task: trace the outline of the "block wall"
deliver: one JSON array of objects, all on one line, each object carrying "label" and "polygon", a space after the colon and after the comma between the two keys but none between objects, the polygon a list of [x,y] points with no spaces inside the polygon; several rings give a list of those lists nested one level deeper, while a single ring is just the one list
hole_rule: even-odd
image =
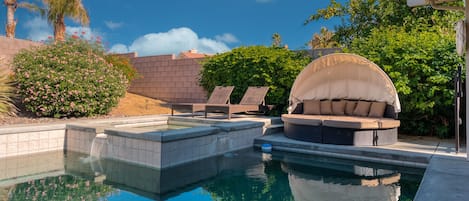
[{"label": "block wall", "polygon": [[158,99],[169,102],[189,102],[193,103],[202,102],[206,102],[207,98],[207,92],[198,84],[199,74],[201,67],[199,63],[202,59],[193,59],[189,58],[181,59],[176,59],[174,55],[146,56],[148,57],[135,57],[135,55],[130,54],[126,54],[126,56],[130,57],[134,66],[142,77],[137,79],[132,82],[129,91],[130,92],[149,97]]},{"label": "block wall", "polygon": [[24,49],[28,49],[32,47],[42,45],[42,43],[40,43],[32,41],[17,39],[13,39],[4,37],[5,36],[0,36],[0,67],[2,68],[5,66],[10,68],[11,67],[10,63],[13,59],[14,55],[18,53],[20,50]]}]

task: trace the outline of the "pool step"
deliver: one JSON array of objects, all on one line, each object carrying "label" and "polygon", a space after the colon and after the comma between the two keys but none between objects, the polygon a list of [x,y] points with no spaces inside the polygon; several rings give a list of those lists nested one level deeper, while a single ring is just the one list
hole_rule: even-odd
[{"label": "pool step", "polygon": [[271,123],[272,125],[281,124],[283,125],[283,120],[282,122],[281,117],[273,117],[275,118],[271,118]]},{"label": "pool step", "polygon": [[273,150],[315,155],[319,155],[337,158],[383,163],[402,166],[425,168],[431,158],[431,154],[409,152],[397,150],[384,149],[377,147],[361,147],[338,145],[322,144],[299,141],[287,138],[281,133],[276,133],[259,137],[254,140],[254,147],[260,148],[262,144],[270,144],[273,146]]},{"label": "pool step", "polygon": [[282,124],[273,124],[271,125],[266,127],[264,133],[264,135],[269,135],[279,133],[283,133],[283,131],[284,125]]}]

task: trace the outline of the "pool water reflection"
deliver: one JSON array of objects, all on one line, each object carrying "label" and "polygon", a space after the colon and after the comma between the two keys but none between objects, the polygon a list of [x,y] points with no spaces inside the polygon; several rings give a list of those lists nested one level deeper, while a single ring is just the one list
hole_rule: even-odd
[{"label": "pool water reflection", "polygon": [[135,165],[112,160],[88,161],[86,155],[70,152],[66,152],[64,174],[59,176],[47,177],[7,186],[0,186],[9,200],[162,200],[169,200],[173,201],[186,200],[224,200],[235,201],[244,200],[289,201],[293,200],[298,201],[315,200],[319,201],[364,200],[408,201],[413,199],[423,175],[424,169],[408,168],[335,159],[295,154],[275,152],[271,154],[265,154],[255,150],[249,149],[162,170]]}]

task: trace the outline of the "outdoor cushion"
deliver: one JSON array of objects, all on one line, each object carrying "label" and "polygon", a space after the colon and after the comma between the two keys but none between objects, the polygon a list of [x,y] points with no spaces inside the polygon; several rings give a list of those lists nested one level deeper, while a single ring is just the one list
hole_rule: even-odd
[{"label": "outdoor cushion", "polygon": [[396,128],[400,126],[400,121],[398,120],[386,118],[382,119],[379,119],[378,124],[379,122],[379,128],[382,129]]},{"label": "outdoor cushion", "polygon": [[357,106],[356,105],[354,112],[353,110],[353,115],[355,116],[359,116],[364,117],[368,116],[370,110],[371,102],[363,101],[358,101]]},{"label": "outdoor cushion", "polygon": [[344,115],[345,113],[345,111],[346,101],[342,100],[340,101],[333,101],[332,104],[332,113],[335,115]]},{"label": "outdoor cushion", "polygon": [[377,129],[379,128],[378,119],[362,117],[341,116],[334,116],[333,118],[325,119],[324,119],[322,123],[324,126],[331,127],[340,128],[361,129]]},{"label": "outdoor cushion", "polygon": [[303,114],[312,115],[319,115],[320,113],[320,101],[318,100],[304,100],[303,103]]},{"label": "outdoor cushion", "polygon": [[347,100],[349,101],[346,101],[345,111],[344,111],[346,115],[353,115],[353,110],[354,112],[357,102],[358,101],[353,101]]},{"label": "outdoor cushion", "polygon": [[312,115],[294,114],[283,114],[282,117],[281,116],[283,122],[288,123],[299,125],[303,125],[320,126],[322,123],[322,117],[319,115]]},{"label": "outdoor cushion", "polygon": [[386,103],[384,102],[372,102],[371,105],[370,110],[368,116],[369,117],[374,117],[379,118],[383,117],[386,107]]},{"label": "outdoor cushion", "polygon": [[332,111],[332,102],[329,100],[322,100],[324,101],[320,101],[320,114],[323,115],[328,115],[333,114]]}]

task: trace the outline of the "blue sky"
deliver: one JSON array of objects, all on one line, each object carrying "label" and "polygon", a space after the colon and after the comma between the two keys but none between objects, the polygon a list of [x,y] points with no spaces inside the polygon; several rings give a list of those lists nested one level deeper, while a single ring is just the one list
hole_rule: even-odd
[{"label": "blue sky", "polygon": [[[89,27],[84,27],[69,20],[66,21],[68,34],[86,32],[86,37],[91,38],[101,37],[106,47],[115,52],[121,52],[136,51],[141,56],[149,55],[174,54],[196,48],[199,52],[210,53],[224,52],[240,46],[259,45],[271,45],[271,35],[277,32],[281,35],[283,44],[288,44],[290,49],[306,49],[306,42],[323,26],[333,29],[334,25],[339,24],[339,20],[313,22],[306,26],[302,25],[306,18],[317,9],[326,7],[330,0],[185,0],[158,1],[150,0],[126,1],[122,0],[82,0],[87,9],[91,20]],[[18,9],[15,16],[18,21],[16,38],[20,38],[39,41],[44,40],[53,33],[52,28],[46,21],[36,14],[31,13],[23,9]],[[5,6],[0,14],[0,21],[5,22]],[[3,25],[0,29],[0,33],[5,34]],[[39,0],[29,0],[34,2]]]}]

